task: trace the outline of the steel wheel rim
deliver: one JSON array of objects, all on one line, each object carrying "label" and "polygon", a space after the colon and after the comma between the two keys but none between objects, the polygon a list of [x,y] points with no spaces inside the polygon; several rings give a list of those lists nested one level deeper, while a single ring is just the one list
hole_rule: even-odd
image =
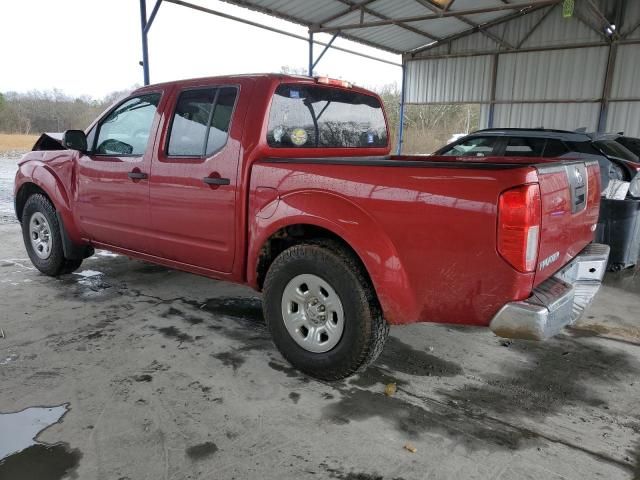
[{"label": "steel wheel rim", "polygon": [[52,241],[51,229],[49,223],[44,215],[39,212],[35,212],[31,217],[29,223],[29,235],[33,252],[41,259],[46,260],[51,255]]},{"label": "steel wheel rim", "polygon": [[288,332],[294,341],[305,350],[314,353],[323,353],[332,349],[340,342],[344,329],[344,310],[339,296],[329,283],[314,274],[303,274],[295,277],[286,285],[283,292],[281,305],[283,321]]}]

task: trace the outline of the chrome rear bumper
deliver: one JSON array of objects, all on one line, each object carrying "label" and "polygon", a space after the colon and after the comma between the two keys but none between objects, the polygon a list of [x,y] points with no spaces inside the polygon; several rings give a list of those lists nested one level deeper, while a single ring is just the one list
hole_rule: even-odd
[{"label": "chrome rear bumper", "polygon": [[566,266],[534,289],[532,296],[526,300],[508,303],[495,315],[490,324],[490,329],[499,337],[537,340],[544,340],[557,334],[565,327],[575,322],[589,305],[600,287],[606,268],[609,252],[609,246],[601,244],[590,244]]}]

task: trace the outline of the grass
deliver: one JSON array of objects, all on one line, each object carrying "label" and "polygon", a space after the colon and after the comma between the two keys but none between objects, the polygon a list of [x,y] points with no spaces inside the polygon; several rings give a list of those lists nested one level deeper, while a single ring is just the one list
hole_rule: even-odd
[{"label": "grass", "polygon": [[26,151],[32,148],[39,135],[6,134],[0,133],[0,153],[12,151]]}]

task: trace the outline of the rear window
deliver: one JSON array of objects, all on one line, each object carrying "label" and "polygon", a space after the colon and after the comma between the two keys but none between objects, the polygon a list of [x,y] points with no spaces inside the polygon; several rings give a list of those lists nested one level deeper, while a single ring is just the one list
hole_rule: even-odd
[{"label": "rear window", "polygon": [[562,141],[554,139],[548,139],[544,150],[543,157],[558,157],[563,155],[569,152],[568,148],[565,145]]},{"label": "rear window", "polygon": [[294,84],[282,84],[276,90],[270,111],[267,138],[269,146],[279,148],[287,147],[302,148],[359,148],[386,147],[388,142],[386,126],[383,110],[377,98],[372,96],[350,91],[332,88]]},{"label": "rear window", "polygon": [[544,138],[530,137],[528,138],[524,137],[514,137],[508,139],[505,151],[505,155],[509,156],[532,157],[541,157],[543,153],[546,141]]}]

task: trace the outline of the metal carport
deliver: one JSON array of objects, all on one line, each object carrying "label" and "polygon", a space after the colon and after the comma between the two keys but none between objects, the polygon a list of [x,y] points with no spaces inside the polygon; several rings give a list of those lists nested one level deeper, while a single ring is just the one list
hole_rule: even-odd
[{"label": "metal carport", "polygon": [[[330,47],[361,55],[351,50],[333,46],[335,38],[340,37],[402,56],[402,97],[400,119],[405,104],[436,104],[475,103],[481,105],[481,126],[569,128],[585,127],[589,130],[608,131],[625,130],[626,134],[640,136],[640,83],[635,80],[640,72],[640,2],[627,0],[539,0],[526,2],[511,0],[313,0],[224,0],[229,3],[293,22],[308,28],[308,38],[181,0],[157,0],[147,19],[146,0],[140,0],[143,55],[145,83],[149,82],[149,61],[147,51],[147,34],[163,1],[202,11],[307,41],[309,45],[309,74]],[[329,42],[318,42],[313,36],[317,33],[333,34]],[[400,122],[398,152],[402,149],[402,122]],[[325,47],[319,54],[314,55],[314,43]]]}]

